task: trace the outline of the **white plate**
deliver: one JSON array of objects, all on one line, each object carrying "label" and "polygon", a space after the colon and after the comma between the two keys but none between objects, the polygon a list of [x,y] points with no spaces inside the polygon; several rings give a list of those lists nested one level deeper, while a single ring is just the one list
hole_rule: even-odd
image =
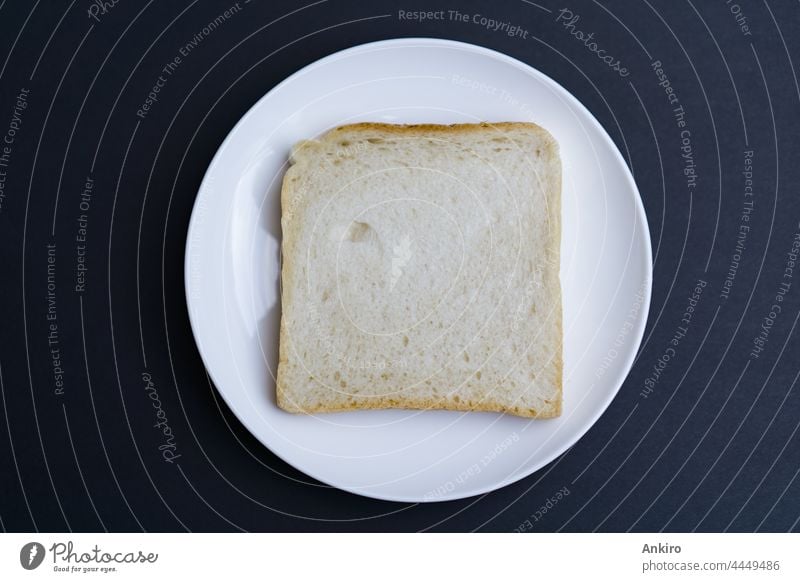
[{"label": "white plate", "polygon": [[[359,46],[331,55],[299,71],[270,91],[236,125],[212,161],[199,192],[189,227],[185,264],[186,290],[191,324],[202,357],[217,388],[238,418],[263,444],[288,463],[323,482],[361,495],[400,501],[428,501],[456,499],[491,491],[531,474],[573,445],[595,422],[613,399],[629,370],[643,334],[650,299],[651,249],[645,214],[634,181],[616,146],[592,115],[561,86],[529,66],[492,50],[453,41],[429,39],[396,39]],[[561,274],[563,291],[565,376],[563,416],[555,420],[535,421],[492,413],[386,410],[303,416],[287,414],[276,407],[274,391],[279,325],[280,186],[291,145],[340,124],[360,121],[452,123],[482,121],[534,121],[549,130],[560,143],[563,165],[563,229]]]}]

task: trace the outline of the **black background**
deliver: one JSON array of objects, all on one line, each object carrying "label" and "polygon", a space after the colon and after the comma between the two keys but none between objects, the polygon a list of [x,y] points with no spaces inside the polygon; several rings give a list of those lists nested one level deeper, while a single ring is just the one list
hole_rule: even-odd
[{"label": "black background", "polygon": [[[586,1],[397,3],[328,0],[314,3],[240,1],[241,11],[209,35],[183,62],[143,121],[135,114],[166,63],[205,26],[234,2],[119,2],[93,21],[87,13],[92,2],[0,1],[0,133],[10,127],[18,93],[30,90],[12,147],[0,209],[0,526],[7,531],[276,531],[513,530],[556,531],[786,531],[800,528],[800,403],[797,325],[800,283],[796,275],[758,359],[748,357],[781,282],[800,217],[798,141],[800,90],[794,64],[800,64],[800,7],[796,2],[654,1],[615,3]],[[587,435],[559,459],[527,479],[487,495],[455,502],[415,505],[373,501],[317,484],[273,456],[238,423],[209,382],[189,329],[183,283],[184,242],[192,205],[206,167],[227,133],[248,108],[283,78],[321,57],[367,41],[412,36],[451,38],[493,48],[529,63],[562,84],[593,112],[617,144],[634,172],[648,215],[655,260],[653,299],[646,334],[637,362],[615,401]],[[679,135],[670,106],[650,63],[660,59],[685,110],[698,175],[697,188],[687,189]],[[689,332],[648,399],[639,394],[670,342],[697,279],[708,283]],[[472,22],[399,20],[397,10],[455,10],[517,24],[530,32],[526,40],[487,30]],[[141,373],[151,374],[179,444],[181,459],[172,465],[162,460]],[[56,244],[56,307],[64,393],[56,395],[48,335],[47,244]],[[86,291],[74,292],[75,238],[81,190],[88,175],[94,180],[88,226]],[[744,203],[744,150],[753,150],[754,211],[728,299],[720,295],[736,250]],[[612,71],[555,19],[565,6],[580,17],[579,26],[631,71],[626,79]],[[571,492],[536,521],[535,512],[562,486]],[[740,30],[735,5],[746,19],[750,35]]]}]

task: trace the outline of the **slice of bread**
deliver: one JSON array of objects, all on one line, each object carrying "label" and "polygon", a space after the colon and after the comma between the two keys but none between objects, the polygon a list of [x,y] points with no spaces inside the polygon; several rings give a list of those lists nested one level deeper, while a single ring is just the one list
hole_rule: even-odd
[{"label": "slice of bread", "polygon": [[310,413],[382,408],[444,409],[504,412],[527,417],[546,418],[560,415],[562,400],[562,316],[559,274],[561,169],[557,143],[548,132],[535,124],[511,122],[451,125],[398,125],[366,123],[337,127],[316,140],[302,142],[294,148],[282,188],[282,313],[276,402],[285,411]]}]

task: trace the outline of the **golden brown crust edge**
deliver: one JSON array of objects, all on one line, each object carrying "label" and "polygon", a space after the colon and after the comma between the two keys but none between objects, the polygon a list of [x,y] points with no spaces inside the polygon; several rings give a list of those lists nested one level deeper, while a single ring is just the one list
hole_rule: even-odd
[{"label": "golden brown crust edge", "polygon": [[550,136],[548,147],[553,158],[557,162],[558,170],[552,186],[552,191],[548,193],[553,201],[552,215],[555,223],[553,244],[555,251],[558,268],[556,272],[556,283],[558,290],[557,322],[558,328],[558,346],[555,353],[557,370],[556,386],[557,390],[557,400],[553,407],[552,417],[561,416],[563,401],[563,297],[560,274],[561,244],[561,233],[562,229],[561,218],[562,192],[562,166],[558,143]]},{"label": "golden brown crust edge", "polygon": [[332,406],[321,405],[312,407],[300,407],[289,401],[284,401],[282,408],[285,412],[300,414],[328,413],[375,409],[443,410],[470,412],[499,412],[521,417],[542,419],[559,417],[561,410],[560,399],[556,404],[540,410],[530,410],[523,407],[513,408],[505,405],[486,403],[472,406],[463,402],[455,402],[451,400],[439,400],[409,399],[377,397],[352,402],[344,405]]},{"label": "golden brown crust edge", "polygon": [[396,134],[436,133],[447,134],[468,133],[490,129],[501,130],[526,128],[533,130],[546,140],[548,147],[555,146],[557,153],[557,143],[551,134],[544,128],[532,122],[501,122],[493,123],[487,122],[447,124],[395,124],[376,122],[361,122],[336,127],[324,133],[319,139],[320,141],[334,139],[345,132],[365,132],[378,131]]},{"label": "golden brown crust edge", "polygon": [[281,275],[280,279],[281,301],[281,315],[279,333],[279,358],[276,376],[276,401],[278,406],[287,411],[291,406],[291,402],[287,396],[285,387],[288,373],[287,367],[289,362],[289,334],[287,328],[287,306],[291,304],[291,285],[287,283],[293,279],[294,263],[287,259],[293,249],[298,229],[288,227],[292,217],[288,213],[297,211],[292,206],[292,197],[295,190],[291,179],[296,171],[296,165],[290,161],[290,166],[284,175],[281,188],[281,228],[282,232],[281,253]]}]

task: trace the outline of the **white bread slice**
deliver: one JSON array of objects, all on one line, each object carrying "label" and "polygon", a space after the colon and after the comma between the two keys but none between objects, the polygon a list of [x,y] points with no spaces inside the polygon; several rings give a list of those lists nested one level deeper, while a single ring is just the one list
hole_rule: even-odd
[{"label": "white bread slice", "polygon": [[546,418],[560,415],[562,400],[562,316],[559,274],[561,169],[557,143],[548,132],[535,124],[513,122],[449,125],[398,125],[369,123],[341,126],[294,148],[282,187],[282,313],[276,402],[285,411],[310,413],[382,408],[444,409],[504,412],[527,417]]}]

